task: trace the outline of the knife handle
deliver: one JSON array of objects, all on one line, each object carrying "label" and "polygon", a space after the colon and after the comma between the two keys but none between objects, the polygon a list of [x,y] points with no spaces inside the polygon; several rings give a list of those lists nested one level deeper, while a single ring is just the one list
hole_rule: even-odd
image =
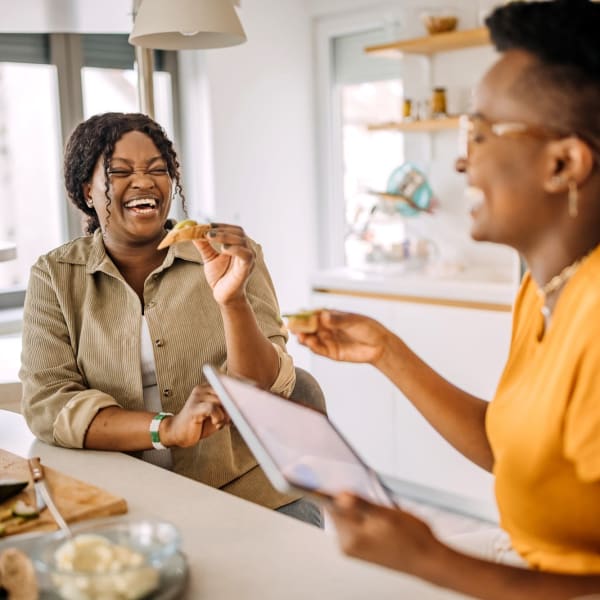
[{"label": "knife handle", "polygon": [[34,482],[42,481],[44,477],[44,473],[43,468],[41,464],[40,457],[33,457],[28,459],[28,464],[31,474],[32,478]]}]

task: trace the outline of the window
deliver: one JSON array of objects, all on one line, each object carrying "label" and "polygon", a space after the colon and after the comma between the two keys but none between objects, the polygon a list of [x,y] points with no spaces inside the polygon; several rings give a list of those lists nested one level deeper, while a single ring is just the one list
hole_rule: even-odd
[{"label": "window", "polygon": [[[398,62],[369,57],[363,52],[366,46],[381,43],[387,34],[384,28],[337,37],[333,41],[333,78],[335,82],[335,96],[340,116],[343,189],[345,223],[344,228],[344,254],[346,267],[361,267],[372,253],[373,220],[377,218],[380,201],[371,191],[385,191],[388,177],[392,170],[403,162],[403,136],[395,132],[371,132],[367,125],[378,122],[399,120],[402,105],[403,85]],[[383,217],[384,227],[388,226],[393,219]]]},{"label": "window", "polygon": [[[125,35],[0,34],[0,244],[15,244],[18,258],[0,263],[0,308],[22,305],[30,268],[38,256],[81,233],[80,222],[69,213],[62,180],[62,148],[72,127],[81,120],[99,112],[138,110],[134,50],[128,43]],[[172,73],[165,70],[169,53],[157,53],[155,59],[155,90],[156,118],[174,139]],[[79,63],[80,80],[70,62]],[[64,95],[71,102],[59,102]]]},{"label": "window", "polygon": [[330,205],[326,235],[330,246],[322,251],[329,263],[322,266],[338,266],[359,267],[363,265],[371,246],[369,239],[373,215],[380,200],[371,191],[385,191],[389,174],[404,161],[404,138],[399,132],[369,131],[369,125],[377,122],[398,120],[401,114],[403,86],[400,62],[365,55],[364,47],[385,42],[389,33],[382,27],[370,30],[328,36],[330,68],[328,76],[331,94],[327,99],[329,115],[323,117],[324,122],[330,122],[329,132],[332,163],[323,170],[334,180],[327,194]]},{"label": "window", "polygon": [[[83,119],[96,114],[109,111],[134,112],[138,111],[137,84],[137,74],[133,67],[134,63],[134,50],[125,36],[95,34],[82,36],[83,66],[81,70],[83,101]],[[171,73],[165,71],[164,52],[155,52],[154,90],[155,110],[155,118],[165,129],[171,138],[174,138],[173,124],[172,83]]]},{"label": "window", "polygon": [[397,237],[399,233],[393,231],[395,221],[386,214],[377,227],[378,210],[381,200],[370,192],[375,191],[385,191],[388,176],[403,160],[403,145],[402,136],[390,131],[372,132],[366,127],[369,123],[398,120],[402,98],[402,82],[398,79],[342,85],[341,92],[343,174],[343,190],[345,202],[345,236],[344,245],[346,267],[361,267],[372,255],[372,234],[385,235],[385,229]]},{"label": "window", "polygon": [[63,204],[61,180],[61,141],[58,105],[57,67],[49,64],[48,36],[36,35],[0,36],[0,241],[16,245],[17,259],[0,263],[0,291],[16,291],[24,288],[31,265],[40,253],[57,245],[65,239],[66,231],[63,215]]}]

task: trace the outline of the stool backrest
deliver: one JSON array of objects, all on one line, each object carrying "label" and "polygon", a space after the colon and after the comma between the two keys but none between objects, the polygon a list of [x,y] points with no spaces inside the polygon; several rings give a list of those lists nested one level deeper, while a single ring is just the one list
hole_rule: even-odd
[{"label": "stool backrest", "polygon": [[307,371],[299,367],[295,367],[296,377],[296,384],[289,399],[300,402],[320,411],[326,414],[326,404],[324,394],[319,384],[313,375]]}]

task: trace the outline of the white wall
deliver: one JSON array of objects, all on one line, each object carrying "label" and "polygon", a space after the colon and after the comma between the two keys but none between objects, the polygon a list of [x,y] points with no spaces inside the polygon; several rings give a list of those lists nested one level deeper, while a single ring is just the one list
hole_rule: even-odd
[{"label": "white wall", "polygon": [[[184,133],[184,174],[189,198],[200,199],[200,209],[214,211],[212,216],[222,221],[241,224],[250,235],[261,244],[284,311],[306,306],[309,298],[309,277],[316,264],[316,213],[311,25],[310,19],[303,0],[243,0],[239,13],[248,38],[246,43],[238,47],[190,53],[197,56],[181,56],[186,118],[190,117],[198,125]],[[198,141],[206,153],[212,147],[213,183],[213,199],[202,175],[212,177],[201,165],[206,158],[195,154]],[[306,364],[303,351],[297,347],[293,351],[297,364]],[[203,114],[208,99],[210,103],[211,126]]]},{"label": "white wall", "polygon": [[2,32],[29,33],[39,32],[58,33],[129,33],[132,21],[131,10],[133,0],[0,0],[0,20]]}]

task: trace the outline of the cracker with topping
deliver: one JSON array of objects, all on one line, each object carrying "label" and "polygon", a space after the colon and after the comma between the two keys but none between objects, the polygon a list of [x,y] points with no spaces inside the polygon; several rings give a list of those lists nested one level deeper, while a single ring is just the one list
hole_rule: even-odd
[{"label": "cracker with topping", "polygon": [[157,249],[163,249],[175,243],[191,240],[203,238],[210,228],[210,225],[206,224],[199,224],[195,221],[191,219],[187,219],[176,224],[163,239],[158,246]]},{"label": "cracker with topping", "polygon": [[322,309],[318,309],[314,310],[304,310],[294,313],[281,315],[287,319],[287,327],[293,334],[302,333],[314,333],[317,331],[319,324],[319,315]]}]

